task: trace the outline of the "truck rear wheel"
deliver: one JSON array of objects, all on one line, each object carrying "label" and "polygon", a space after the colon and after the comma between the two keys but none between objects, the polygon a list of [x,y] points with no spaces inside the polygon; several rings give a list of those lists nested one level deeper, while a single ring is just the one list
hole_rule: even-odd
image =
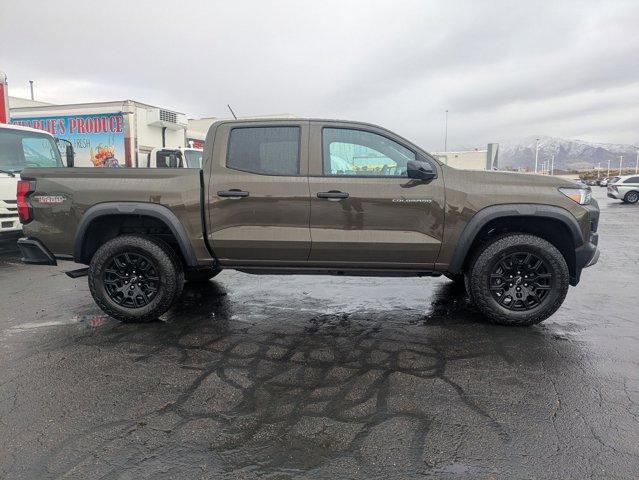
[{"label": "truck rear wheel", "polygon": [[140,235],[125,235],[114,238],[100,247],[92,258],[88,275],[89,287],[94,300],[105,313],[123,322],[147,322],[157,318],[167,311],[183,290],[184,276],[181,264],[174,251],[165,243],[154,238]]},{"label": "truck rear wheel", "polygon": [[562,304],[569,286],[569,271],[564,257],[551,243],[534,235],[522,234],[509,234],[498,237],[483,245],[470,264],[468,282],[472,298],[477,306],[491,322],[503,325],[527,326],[539,323],[551,316]]}]

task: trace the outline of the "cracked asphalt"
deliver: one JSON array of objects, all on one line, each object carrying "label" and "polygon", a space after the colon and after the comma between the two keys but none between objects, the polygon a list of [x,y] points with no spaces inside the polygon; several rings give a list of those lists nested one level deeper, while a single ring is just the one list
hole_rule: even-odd
[{"label": "cracked asphalt", "polygon": [[85,278],[71,280],[61,272],[78,267],[70,263],[47,267],[21,265],[10,241],[0,245],[0,478],[14,479],[55,478],[153,479],[176,478],[278,479],[301,478],[524,478],[639,478],[639,333],[637,284],[639,208],[605,198],[604,189],[593,187],[602,209],[600,228],[600,263],[584,271],[580,285],[570,290],[564,306],[544,324],[530,328],[511,328],[488,325],[466,302],[464,294],[445,279],[252,276],[228,271],[205,285],[187,287],[180,303],[159,322],[126,326],[104,315],[92,302]]}]

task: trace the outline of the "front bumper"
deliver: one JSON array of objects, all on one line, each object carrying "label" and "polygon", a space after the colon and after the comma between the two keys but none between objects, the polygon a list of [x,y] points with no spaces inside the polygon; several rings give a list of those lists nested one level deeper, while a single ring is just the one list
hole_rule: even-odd
[{"label": "front bumper", "polygon": [[22,226],[19,221],[18,217],[0,217],[0,234],[6,234],[10,233],[19,232],[22,230]]},{"label": "front bumper", "polygon": [[599,207],[596,201],[594,201],[586,207],[588,211],[588,218],[590,227],[587,241],[575,250],[575,267],[574,274],[570,280],[570,284],[574,286],[578,284],[582,270],[597,263],[600,255],[598,247],[599,236],[597,232],[600,213]]},{"label": "front bumper", "polygon": [[48,265],[57,265],[57,261],[53,255],[39,240],[30,238],[21,238],[16,242],[22,254],[22,261],[27,264]]},{"label": "front bumper", "polygon": [[611,189],[613,188],[608,188],[607,191],[607,197],[615,199],[623,199],[623,195],[618,191]]}]

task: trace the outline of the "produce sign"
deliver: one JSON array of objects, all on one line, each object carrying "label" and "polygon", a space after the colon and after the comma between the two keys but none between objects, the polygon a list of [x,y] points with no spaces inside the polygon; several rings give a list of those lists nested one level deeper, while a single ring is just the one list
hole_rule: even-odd
[{"label": "produce sign", "polygon": [[56,137],[68,140],[73,144],[75,155],[75,165],[79,167],[119,167],[125,165],[125,143],[124,118],[122,114],[110,114],[76,115],[49,117],[13,118],[11,123],[47,131]]}]

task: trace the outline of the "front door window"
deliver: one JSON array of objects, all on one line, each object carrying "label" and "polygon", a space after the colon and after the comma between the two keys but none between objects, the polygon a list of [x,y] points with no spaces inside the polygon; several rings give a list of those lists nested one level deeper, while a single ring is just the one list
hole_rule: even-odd
[{"label": "front door window", "polygon": [[407,177],[407,162],[416,160],[414,153],[396,142],[380,135],[366,131],[335,128],[324,128],[323,133],[323,151],[324,175],[331,176],[401,177]]}]

